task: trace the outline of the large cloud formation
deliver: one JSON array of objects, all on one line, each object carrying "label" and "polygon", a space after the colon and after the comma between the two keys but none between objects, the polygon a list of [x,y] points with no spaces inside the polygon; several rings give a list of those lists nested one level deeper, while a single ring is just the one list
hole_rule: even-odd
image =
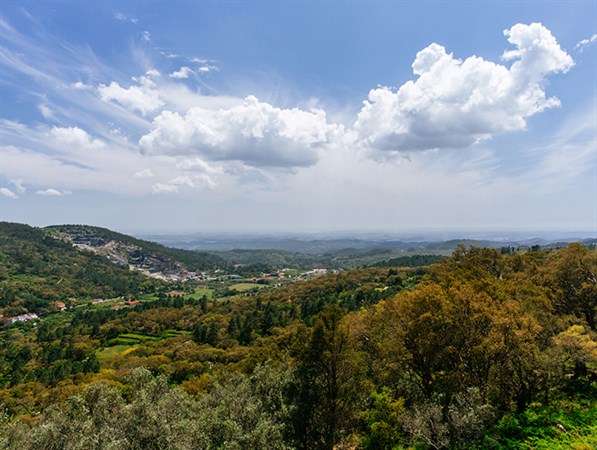
[{"label": "large cloud formation", "polygon": [[[544,82],[550,74],[567,71],[575,64],[542,24],[516,25],[504,32],[513,49],[504,53],[500,64],[475,56],[460,61],[438,44],[431,44],[416,55],[412,68],[416,78],[396,89],[374,88],[357,116],[347,119],[345,125],[331,123],[329,116],[347,117],[336,110],[286,108],[249,96],[245,98],[216,94],[200,82],[201,72],[219,70],[204,60],[189,60],[174,73],[171,65],[159,67],[168,77],[153,69],[129,80],[93,55],[66,44],[48,50],[37,37],[21,34],[1,22],[0,28],[7,37],[3,45],[7,81],[31,80],[30,94],[38,117],[47,123],[22,123],[5,119],[0,122],[3,179],[12,186],[0,187],[0,198],[25,198],[24,181],[38,195],[64,194],[81,189],[135,195],[190,192],[218,188],[218,192],[236,192],[235,188],[280,183],[288,173],[315,174],[308,184],[323,182],[320,167],[326,167],[333,183],[347,167],[346,162],[358,157],[361,164],[377,165],[377,161],[398,152],[466,147],[497,134],[524,129],[530,116],[559,104],[558,99],[546,97]],[[95,67],[94,77],[76,67]],[[578,43],[589,46],[593,38]],[[45,92],[40,106],[39,92]],[[373,157],[369,162],[362,155]]]},{"label": "large cloud formation", "polygon": [[544,110],[559,105],[558,98],[546,98],[543,83],[545,76],[552,73],[568,71],[574,64],[573,60],[559,45],[549,30],[539,23],[527,24],[518,24],[503,32],[517,49],[503,53],[503,61],[514,61],[509,68],[472,55],[463,61],[457,59],[442,46],[434,43],[417,53],[415,60],[412,65],[413,73],[419,77],[414,81],[409,81],[395,91],[386,87],[371,90],[355,122],[355,128],[359,141],[364,145],[377,150],[388,151],[409,151],[466,147],[499,133],[524,129],[526,125],[526,118]]},{"label": "large cloud formation", "polygon": [[335,133],[339,132],[340,126],[328,124],[325,112],[321,110],[304,111],[296,108],[290,109],[281,109],[260,101],[255,96],[248,96],[241,104],[228,108],[214,110],[197,107],[190,108],[184,116],[176,112],[164,111],[153,120],[153,129],[139,140],[140,149],[149,154],[197,154],[212,160],[236,160],[251,166],[262,167],[293,167],[308,166],[317,162],[319,149],[332,141]]}]

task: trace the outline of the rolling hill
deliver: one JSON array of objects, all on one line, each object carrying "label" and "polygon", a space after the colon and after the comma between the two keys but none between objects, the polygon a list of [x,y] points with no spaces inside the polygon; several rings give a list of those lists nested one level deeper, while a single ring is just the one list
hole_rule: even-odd
[{"label": "rolling hill", "polygon": [[6,317],[28,312],[42,312],[54,301],[66,301],[73,304],[96,298],[106,298],[152,290],[160,283],[160,279],[183,279],[198,271],[224,267],[227,263],[216,255],[168,248],[159,244],[143,241],[102,228],[77,225],[67,225],[38,228],[16,223],[0,222],[0,313]]}]

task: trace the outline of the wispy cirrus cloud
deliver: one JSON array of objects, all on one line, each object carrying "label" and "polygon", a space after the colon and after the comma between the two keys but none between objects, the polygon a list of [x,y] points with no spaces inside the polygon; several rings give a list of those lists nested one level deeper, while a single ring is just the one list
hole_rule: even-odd
[{"label": "wispy cirrus cloud", "polygon": [[0,194],[11,199],[15,200],[19,198],[16,194],[9,189],[2,187],[4,188],[0,188]]},{"label": "wispy cirrus cloud", "polygon": [[44,118],[50,120],[54,117],[54,113],[52,109],[48,106],[44,104],[40,104],[38,107],[41,113]]},{"label": "wispy cirrus cloud", "polygon": [[116,12],[115,14],[114,12],[114,18],[119,21],[123,22],[124,21],[129,21],[134,24],[138,24],[138,18],[133,16],[130,16],[124,13],[120,12]]},{"label": "wispy cirrus cloud", "polygon": [[16,179],[10,180],[10,182],[15,188],[18,194],[25,194],[26,192],[26,188],[23,183],[24,183],[24,181],[21,177],[20,179]]},{"label": "wispy cirrus cloud", "polygon": [[597,42],[597,34],[593,34],[590,38],[587,38],[580,41],[576,44],[575,49],[576,50],[580,50],[578,51],[583,52],[585,48],[594,44]]},{"label": "wispy cirrus cloud", "polygon": [[48,186],[61,192],[81,189],[102,192],[110,192],[127,195],[142,195],[152,192],[152,186],[157,183],[165,184],[183,175],[197,181],[192,184],[183,184],[180,190],[209,188],[215,185],[222,172],[207,162],[198,161],[197,157],[189,157],[184,155],[164,157],[160,155],[149,156],[130,151],[125,143],[119,146],[113,143],[109,145],[78,128],[48,128],[44,127],[32,128],[26,125],[3,122],[1,131],[16,130],[27,138],[21,137],[19,146],[5,145],[0,148],[2,155],[2,175],[17,180],[29,180],[31,185],[44,187],[40,191],[46,190]]}]

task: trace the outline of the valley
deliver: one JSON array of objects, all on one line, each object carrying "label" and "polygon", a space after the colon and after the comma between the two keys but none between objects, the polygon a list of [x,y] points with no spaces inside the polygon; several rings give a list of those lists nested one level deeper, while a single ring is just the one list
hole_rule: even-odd
[{"label": "valley", "polygon": [[[18,224],[0,223],[0,294],[4,327],[0,328],[0,398],[5,418],[0,444],[27,449],[58,438],[46,431],[58,427],[62,439],[72,439],[77,427],[93,426],[88,433],[108,433],[102,442],[78,446],[99,448],[119,437],[131,449],[151,428],[149,448],[167,438],[166,448],[226,448],[221,427],[231,419],[236,431],[228,437],[243,448],[287,448],[326,448],[358,442],[358,448],[527,448],[520,440],[551,448],[590,448],[595,442],[597,355],[594,294],[597,259],[593,243],[568,245],[564,248],[510,246],[497,249],[458,245],[450,255],[398,254],[383,249],[339,251],[330,255],[313,255],[276,250],[240,249],[214,253],[174,249],[94,227],[68,225],[40,229]],[[158,390],[161,399],[178,398],[167,414],[160,403],[142,403],[149,390]],[[98,401],[116,405],[113,418],[99,419],[92,404]],[[145,415],[158,414],[151,424],[128,417],[131,408]],[[234,411],[230,397],[249,405],[247,411]],[[73,402],[79,402],[83,409],[71,420]],[[187,427],[182,435],[171,427]],[[365,260],[373,264],[354,267]]]}]

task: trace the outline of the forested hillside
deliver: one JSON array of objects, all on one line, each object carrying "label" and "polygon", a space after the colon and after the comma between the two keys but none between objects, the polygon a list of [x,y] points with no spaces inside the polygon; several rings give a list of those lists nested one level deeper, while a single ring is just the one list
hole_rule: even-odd
[{"label": "forested hillside", "polygon": [[6,448],[210,448],[389,449],[412,448],[564,448],[591,449],[597,445],[597,345],[595,316],[597,305],[597,253],[573,243],[564,249],[502,255],[497,250],[460,247],[451,257],[428,268],[375,267],[322,276],[278,287],[232,294],[195,285],[179,285],[176,292],[156,295],[134,307],[116,309],[106,306],[89,306],[46,316],[37,323],[29,322],[5,328],[1,333],[0,364],[0,401],[5,409],[0,444]]},{"label": "forested hillside", "polygon": [[127,263],[142,263],[147,259],[152,258],[156,260],[157,268],[171,268],[181,264],[186,270],[193,271],[223,268],[226,264],[222,258],[205,252],[192,251],[170,248],[157,243],[139,239],[104,228],[85,225],[58,225],[44,228],[52,235],[70,242],[83,244],[93,248],[102,247],[109,243],[113,243],[112,251],[114,247],[122,253]]},{"label": "forested hillside", "polygon": [[74,303],[81,299],[106,298],[136,293],[154,289],[158,282],[131,271],[125,266],[114,264],[105,258],[86,251],[78,250],[70,244],[51,237],[42,229],[14,223],[0,222],[0,313],[7,317],[27,312],[41,313],[47,311],[50,302],[72,298]]}]

